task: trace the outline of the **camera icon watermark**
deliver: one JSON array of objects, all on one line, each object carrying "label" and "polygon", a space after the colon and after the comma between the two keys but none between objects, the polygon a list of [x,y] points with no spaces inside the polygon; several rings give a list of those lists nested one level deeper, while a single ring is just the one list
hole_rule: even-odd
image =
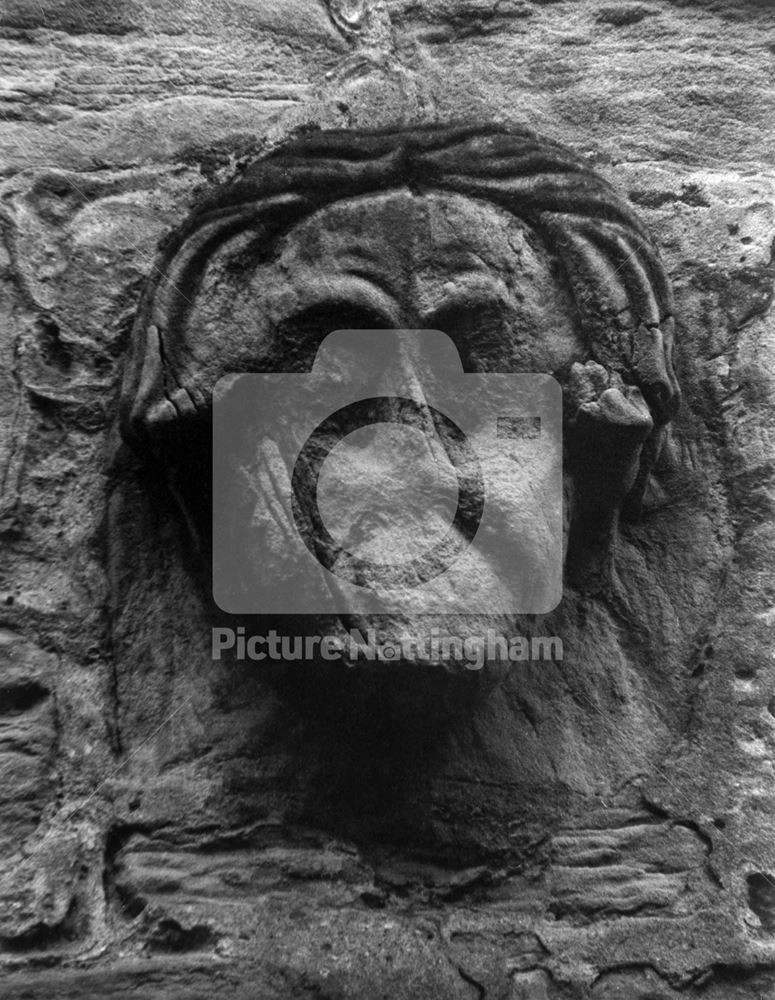
[{"label": "camera icon watermark", "polygon": [[217,605],[233,614],[298,614],[547,613],[560,602],[562,583],[562,400],[560,384],[546,374],[464,373],[455,344],[443,333],[425,330],[345,330],[332,333],[321,343],[310,371],[229,375],[217,383],[213,398],[213,592]]}]

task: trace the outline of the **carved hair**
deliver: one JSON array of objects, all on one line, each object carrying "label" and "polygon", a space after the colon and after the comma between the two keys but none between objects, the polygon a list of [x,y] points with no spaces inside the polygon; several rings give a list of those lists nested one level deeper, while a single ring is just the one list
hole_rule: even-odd
[{"label": "carved hair", "polygon": [[[672,365],[673,304],[669,282],[653,241],[624,200],[579,157],[558,144],[522,129],[499,126],[433,126],[398,130],[313,132],[283,145],[205,201],[167,241],[138,311],[122,395],[121,426],[124,438],[135,445],[153,423],[166,423],[207,404],[196,388],[176,386],[173,373],[165,371],[164,348],[184,334],[187,313],[196,297],[208,260],[232,238],[254,232],[257,257],[268,256],[278,238],[315,211],[338,201],[404,186],[416,192],[448,191],[496,204],[525,222],[558,260],[572,294],[591,357],[640,387],[655,419],[654,443],[678,406],[679,391]],[[611,294],[612,288],[625,291],[630,315],[620,315],[620,294]]]}]

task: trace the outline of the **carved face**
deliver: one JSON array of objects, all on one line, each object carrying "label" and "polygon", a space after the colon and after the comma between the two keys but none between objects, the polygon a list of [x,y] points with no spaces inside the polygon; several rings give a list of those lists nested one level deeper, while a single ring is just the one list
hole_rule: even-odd
[{"label": "carved face", "polygon": [[[210,514],[206,486],[209,468],[194,428],[207,414],[215,382],[229,372],[308,372],[323,338],[336,329],[438,329],[452,337],[467,372],[541,372],[555,375],[565,387],[571,454],[565,457],[573,495],[568,559],[581,587],[605,587],[618,514],[628,495],[641,494],[659,444],[662,427],[673,411],[678,394],[670,362],[670,303],[666,283],[653,249],[637,223],[606,185],[556,146],[537,147],[533,138],[474,133],[466,138],[468,181],[454,158],[443,162],[450,178],[430,187],[401,182],[401,172],[439,174],[435,143],[455,145],[455,131],[415,136],[417,162],[409,169],[407,158],[385,168],[380,144],[404,142],[401,135],[354,138],[359,154],[321,162],[316,142],[289,157],[286,168],[237,185],[209,211],[204,210],[172,248],[160,283],[139,319],[147,337],[145,349],[125,387],[124,432],[136,447],[141,432],[161,454],[194,533],[207,538]],[[518,525],[523,500],[513,482],[499,486],[503,525]],[[373,154],[394,183],[369,176],[364,154]],[[554,157],[556,169],[526,179],[524,161],[535,162],[542,168]],[[325,196],[312,211],[305,200],[318,181]],[[379,622],[388,635],[407,629],[398,619]],[[523,157],[510,178],[502,156]],[[531,220],[495,203],[512,200]],[[349,192],[346,171],[366,170],[366,184],[354,174]],[[351,140],[337,135],[329,141],[338,151]],[[431,534],[435,526],[426,518],[417,529]],[[506,568],[492,575],[508,588]],[[463,636],[470,628],[458,619],[454,630]],[[480,619],[469,630],[481,634]]]},{"label": "carved face", "polygon": [[[496,207],[459,196],[434,193],[420,196],[401,190],[331,205],[295,227],[278,243],[273,261],[231,277],[221,262],[214,261],[190,316],[186,348],[191,370],[211,378],[242,369],[279,372],[325,366],[314,354],[326,335],[339,328],[441,330],[452,338],[469,373],[560,372],[585,356],[567,295],[551,273],[548,259],[520,222]],[[434,427],[431,442],[419,428],[414,436],[383,423],[380,439],[364,448],[365,429],[342,440],[324,467],[320,498],[327,513],[325,523],[348,550],[380,563],[395,563],[399,548],[408,558],[442,540],[454,513],[455,478]],[[434,582],[433,601],[453,609],[466,602],[455,595],[466,593],[475,610],[536,602],[547,551],[561,539],[551,539],[545,519],[531,523],[526,511],[541,506],[531,496],[548,494],[553,471],[561,461],[559,439],[531,452],[530,470],[518,470],[506,455],[487,483],[487,521],[478,543],[484,544],[486,530],[497,537],[486,552],[466,548],[466,561]],[[296,595],[299,587],[309,586],[308,606],[325,607],[318,590],[342,584],[317,571],[292,573],[284,543],[295,528],[281,513],[291,471],[280,456],[294,454],[307,435],[297,436],[295,450],[258,425],[249,438],[263,442],[243,466],[252,465],[250,496],[244,497],[240,545],[253,552],[249,561],[261,569],[251,589],[272,578],[274,591]],[[384,373],[369,383],[375,396],[391,397],[399,390],[421,408],[433,399],[433,388],[410,357],[397,370],[388,355]],[[326,396],[325,376],[307,381],[293,407],[303,415],[307,413],[306,393]],[[370,358],[339,359],[336,378],[354,377]],[[417,615],[434,606],[421,587],[408,597]],[[250,525],[261,521],[265,533],[252,551]],[[240,477],[239,467],[224,471],[225,479]],[[261,477],[260,466],[275,467],[272,477]],[[389,634],[395,629],[382,618],[382,630]],[[293,437],[294,426],[275,431]],[[515,573],[515,563],[535,569]],[[276,545],[264,539],[266,533],[278,539]],[[209,331],[224,331],[216,341]]]}]

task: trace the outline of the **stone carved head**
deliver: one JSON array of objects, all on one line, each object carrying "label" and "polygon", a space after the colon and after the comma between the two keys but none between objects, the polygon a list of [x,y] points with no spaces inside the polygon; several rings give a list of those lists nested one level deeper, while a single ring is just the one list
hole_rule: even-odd
[{"label": "stone carved head", "polygon": [[619,513],[636,515],[664,434],[680,398],[672,363],[673,308],[669,283],[653,241],[622,198],[578,156],[525,130],[495,126],[431,126],[401,130],[314,132],[283,145],[206,200],[168,241],[138,311],[121,404],[121,434],[139,455],[162,463],[195,538],[208,534],[210,459],[206,441],[214,385],[227,372],[309,371],[320,343],[332,331],[344,328],[426,328],[442,330],[453,339],[467,371],[550,373],[562,384],[565,398],[567,495],[570,509],[566,563],[569,584],[592,593],[606,589]]}]

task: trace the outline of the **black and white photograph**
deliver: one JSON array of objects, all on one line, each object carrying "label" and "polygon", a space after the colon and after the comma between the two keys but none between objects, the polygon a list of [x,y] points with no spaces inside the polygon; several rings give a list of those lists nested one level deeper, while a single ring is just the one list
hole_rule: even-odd
[{"label": "black and white photograph", "polygon": [[0,1000],[775,1000],[775,0],[0,0]]}]

